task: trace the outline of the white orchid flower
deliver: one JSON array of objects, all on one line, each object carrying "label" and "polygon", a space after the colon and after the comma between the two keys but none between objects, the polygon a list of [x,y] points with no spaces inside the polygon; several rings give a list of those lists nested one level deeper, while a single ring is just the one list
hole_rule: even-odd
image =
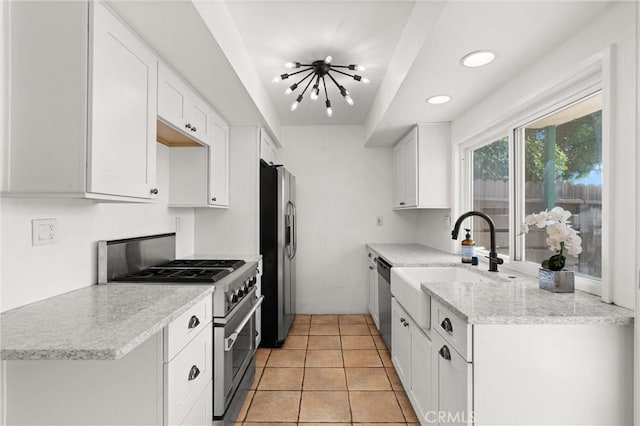
[{"label": "white orchid flower", "polygon": [[577,245],[571,245],[567,250],[568,254],[573,256],[576,257],[582,252],[582,248],[579,244]]},{"label": "white orchid flower", "polygon": [[555,207],[549,212],[548,213],[548,218],[553,221],[564,222],[565,222],[572,216],[571,212],[567,211],[560,207]]}]

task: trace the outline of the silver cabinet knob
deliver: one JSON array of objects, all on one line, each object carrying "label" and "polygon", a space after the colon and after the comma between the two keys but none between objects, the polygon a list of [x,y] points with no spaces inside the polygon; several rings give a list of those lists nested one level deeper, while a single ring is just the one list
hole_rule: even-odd
[{"label": "silver cabinet knob", "polygon": [[191,129],[192,127],[190,123],[186,123],[185,127],[188,129]]},{"label": "silver cabinet knob", "polygon": [[440,356],[444,359],[447,360],[451,360],[451,354],[449,349],[445,344],[439,351]]},{"label": "silver cabinet knob", "polygon": [[154,195],[157,195],[158,193],[159,192],[157,188],[154,188],[150,190],[150,193]]},{"label": "silver cabinet knob", "polygon": [[217,201],[217,199],[218,198],[214,197],[212,199],[213,202]]},{"label": "silver cabinet knob", "polygon": [[196,132],[197,130],[197,129],[194,125],[191,129],[191,131]]},{"label": "silver cabinet knob", "polygon": [[452,324],[449,318],[446,318],[442,321],[441,326],[445,331],[451,333],[453,332],[453,330]]}]

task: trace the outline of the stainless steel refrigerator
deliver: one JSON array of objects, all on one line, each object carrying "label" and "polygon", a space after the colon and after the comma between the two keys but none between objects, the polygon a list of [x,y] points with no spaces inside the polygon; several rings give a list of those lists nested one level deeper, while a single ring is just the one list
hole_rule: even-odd
[{"label": "stainless steel refrigerator", "polygon": [[265,297],[262,307],[262,330],[261,345],[267,347],[279,347],[284,344],[295,315],[296,271],[297,231],[295,177],[284,166],[270,165],[261,160],[260,171],[260,247],[263,258],[262,293]]}]

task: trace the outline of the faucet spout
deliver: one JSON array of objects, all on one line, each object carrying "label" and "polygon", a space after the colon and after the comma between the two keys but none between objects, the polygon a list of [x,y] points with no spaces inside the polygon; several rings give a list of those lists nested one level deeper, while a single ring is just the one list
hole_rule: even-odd
[{"label": "faucet spout", "polygon": [[461,226],[464,220],[475,215],[482,218],[489,224],[490,238],[490,242],[491,246],[489,256],[489,272],[498,272],[498,265],[503,263],[503,259],[498,257],[496,245],[496,240],[495,223],[489,216],[484,213],[476,211],[470,211],[461,215],[457,220],[451,233],[452,239],[457,240]]}]

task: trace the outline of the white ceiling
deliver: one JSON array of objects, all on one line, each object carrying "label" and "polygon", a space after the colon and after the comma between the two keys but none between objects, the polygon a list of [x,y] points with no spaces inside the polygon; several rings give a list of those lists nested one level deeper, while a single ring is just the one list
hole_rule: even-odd
[{"label": "white ceiling", "polygon": [[[414,1],[227,1],[227,7],[244,41],[245,46],[276,110],[283,125],[350,124],[363,124],[413,6]],[[359,64],[367,66],[367,71],[357,73],[369,77],[373,83],[365,85],[345,76],[335,77],[349,91],[355,103],[354,107],[349,106],[340,95],[335,85],[329,82],[328,90],[334,113],[333,118],[328,118],[325,113],[324,96],[314,102],[309,99],[310,87],[306,92],[304,100],[295,112],[290,111],[291,103],[296,99],[296,94],[284,95],[285,88],[298,80],[293,77],[275,84],[270,82],[273,77],[288,71],[282,66],[289,61],[308,63],[318,59],[323,59],[330,54],[337,65]],[[300,93],[304,85],[295,92]]]},{"label": "white ceiling", "polygon": [[[367,145],[392,145],[415,123],[451,121],[486,97],[519,72],[586,25],[612,3],[585,1],[550,2],[540,1],[489,2],[483,1],[456,1],[446,3],[438,19],[405,79],[382,119],[377,123]],[[476,68],[467,68],[458,63],[465,54],[480,49],[489,49],[497,51],[498,55],[494,62],[484,67]],[[448,104],[432,105],[425,102],[426,97],[445,93],[453,98]]]},{"label": "white ceiling", "polygon": [[[304,0],[201,0],[200,3],[217,4],[206,15],[203,6],[187,1],[115,1],[109,3],[155,50],[205,97],[232,124],[262,124],[279,135],[280,125],[365,124],[367,145],[392,145],[413,123],[451,121],[490,94],[526,67],[596,18],[611,3],[592,1],[448,1],[443,4],[434,0],[403,1],[349,0],[308,1]],[[345,76],[343,81],[356,103],[353,108],[346,104],[335,88],[329,88],[334,111],[333,119],[326,118],[322,98],[314,103],[307,96],[296,112],[288,110],[295,97],[283,93],[292,80],[271,84],[272,76],[285,72],[284,63],[291,60],[310,61],[323,58],[332,54],[335,64],[361,63],[369,68],[363,73],[373,81],[366,86]],[[471,69],[460,66],[459,59],[465,54],[476,49],[491,49],[499,52],[496,61],[486,67]],[[451,103],[436,106],[425,103],[425,98],[440,93],[452,95]],[[252,67],[255,80],[250,82],[237,74]],[[215,23],[211,14],[223,20]]]}]

